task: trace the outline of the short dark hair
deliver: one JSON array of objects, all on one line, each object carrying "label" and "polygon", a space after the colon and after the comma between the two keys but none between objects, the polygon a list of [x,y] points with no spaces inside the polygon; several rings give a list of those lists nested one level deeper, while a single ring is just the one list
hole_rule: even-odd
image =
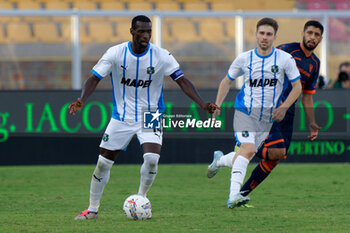
[{"label": "short dark hair", "polygon": [[340,64],[339,67],[339,71],[341,71],[342,67],[349,67],[350,66],[350,62],[344,62]]},{"label": "short dark hair", "polygon": [[305,31],[309,26],[313,26],[320,29],[321,31],[321,35],[323,34],[324,28],[322,24],[318,21],[314,20],[310,20],[305,23],[303,31]]},{"label": "short dark hair", "polygon": [[132,20],[131,28],[132,27],[134,29],[136,29],[136,22],[140,21],[141,22],[151,23],[151,21],[147,16],[143,15],[137,15],[139,16],[135,16]]},{"label": "short dark hair", "polygon": [[275,34],[277,33],[279,25],[278,27],[278,25],[277,21],[272,18],[270,18],[266,17],[261,19],[257,22],[256,29],[258,32],[258,28],[263,25],[268,25],[274,28]]}]

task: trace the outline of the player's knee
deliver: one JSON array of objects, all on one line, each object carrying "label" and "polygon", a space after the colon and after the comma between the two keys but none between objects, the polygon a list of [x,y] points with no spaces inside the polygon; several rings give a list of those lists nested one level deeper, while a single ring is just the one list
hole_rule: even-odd
[{"label": "player's knee", "polygon": [[148,166],[152,168],[157,166],[159,159],[160,156],[158,154],[154,153],[146,153],[142,156],[144,157],[144,161]]},{"label": "player's knee", "polygon": [[283,159],[286,153],[286,149],[284,148],[269,148],[268,151],[268,159],[274,161],[280,160]]},{"label": "player's knee", "polygon": [[240,152],[240,154],[249,159],[253,156],[256,151],[255,145],[251,143],[242,143],[239,150]]}]

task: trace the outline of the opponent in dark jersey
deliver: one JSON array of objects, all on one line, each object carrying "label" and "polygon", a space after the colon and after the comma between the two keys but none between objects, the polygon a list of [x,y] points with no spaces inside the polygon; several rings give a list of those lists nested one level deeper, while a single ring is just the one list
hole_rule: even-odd
[{"label": "opponent in dark jersey", "polygon": [[[291,43],[278,46],[278,48],[290,53],[296,61],[297,66],[301,75],[301,81],[303,89],[302,102],[309,124],[310,134],[309,139],[312,140],[316,139],[320,128],[316,123],[313,111],[313,100],[312,96],[316,91],[317,79],[319,75],[319,71],[320,61],[313,52],[322,39],[323,27],[318,21],[310,20],[304,25],[303,38],[302,43]],[[263,159],[262,160],[253,171],[250,177],[242,187],[240,191],[245,197],[264,180],[271,172],[281,159],[285,157],[289,147],[292,135],[294,114],[295,110],[295,104],[289,108],[283,121],[274,123],[271,129],[268,137],[262,146],[255,155]],[[291,89],[291,84],[289,83],[285,86],[285,90],[281,96],[281,100],[282,102],[289,93]]]}]

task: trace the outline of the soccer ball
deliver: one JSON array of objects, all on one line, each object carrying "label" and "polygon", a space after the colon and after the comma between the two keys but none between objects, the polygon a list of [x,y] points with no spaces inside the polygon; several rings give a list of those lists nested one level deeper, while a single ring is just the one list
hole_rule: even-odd
[{"label": "soccer ball", "polygon": [[149,200],[145,197],[141,195],[137,195],[135,194],[130,196],[125,200],[125,201],[123,205],[123,211],[126,217],[131,220],[146,220],[150,218],[151,218],[152,214],[151,209],[151,204]]}]

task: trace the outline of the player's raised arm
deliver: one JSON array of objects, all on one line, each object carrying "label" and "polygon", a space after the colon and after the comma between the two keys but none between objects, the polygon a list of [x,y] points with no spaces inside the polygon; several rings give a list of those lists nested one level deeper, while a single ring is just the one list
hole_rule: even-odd
[{"label": "player's raised arm", "polygon": [[272,120],[279,122],[282,121],[287,111],[292,104],[297,100],[300,95],[302,90],[302,86],[300,81],[299,79],[293,82],[292,83],[292,89],[287,98],[276,110],[275,108],[272,118]]},{"label": "player's raised arm", "polygon": [[77,99],[77,101],[73,102],[69,105],[70,114],[75,115],[75,112],[82,108],[85,102],[88,98],[94,91],[100,80],[100,78],[99,78],[94,75],[92,75],[86,80],[82,89],[81,95],[80,98]]},{"label": "player's raised arm", "polygon": [[209,112],[210,113],[214,113],[214,111],[219,107],[212,103],[205,103],[200,96],[197,90],[191,81],[186,78],[183,76],[175,80],[176,82],[187,96],[188,96],[194,101],[203,109]]}]

